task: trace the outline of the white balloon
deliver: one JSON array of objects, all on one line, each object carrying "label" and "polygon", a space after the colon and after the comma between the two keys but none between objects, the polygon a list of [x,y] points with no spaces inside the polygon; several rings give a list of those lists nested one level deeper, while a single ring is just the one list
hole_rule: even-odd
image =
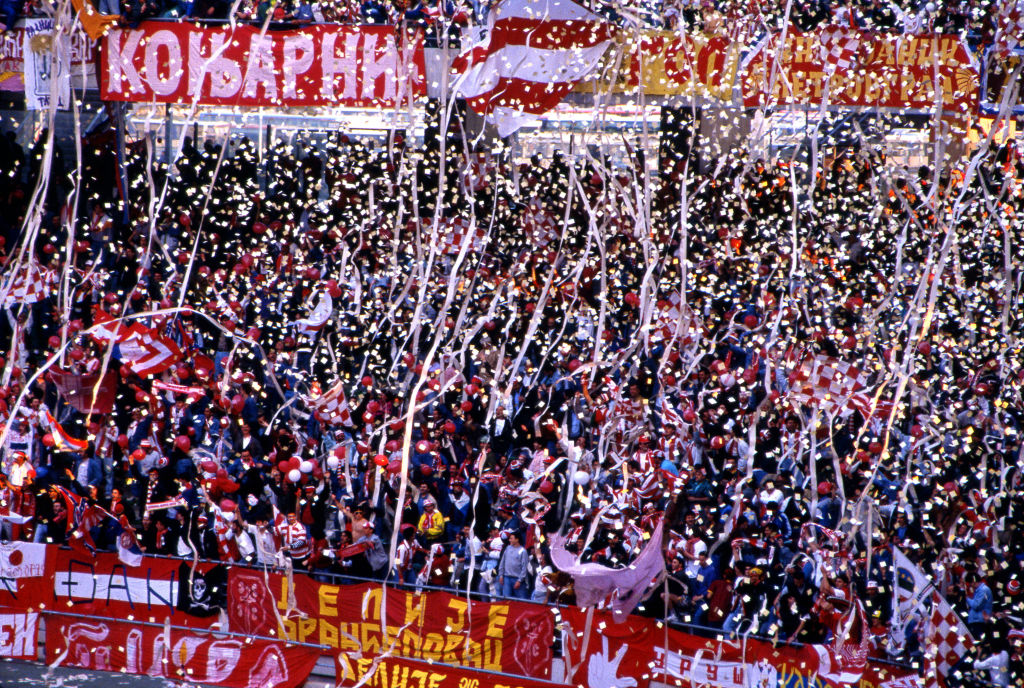
[{"label": "white balloon", "polygon": [[732,387],[736,382],[735,376],[730,373],[726,373],[721,376],[721,381],[723,388],[727,389]]},{"label": "white balloon", "polygon": [[297,469],[291,469],[287,475],[288,480],[294,483],[298,483],[301,478],[301,472]]},{"label": "white balloon", "polygon": [[307,474],[312,472],[313,468],[313,463],[308,460],[304,460],[300,462],[300,467],[299,469],[301,473]]},{"label": "white balloon", "polygon": [[587,485],[591,480],[590,474],[582,470],[578,470],[574,475],[574,481],[579,485]]},{"label": "white balloon", "polygon": [[326,463],[329,469],[333,471],[337,469],[339,465],[340,461],[337,457],[332,455],[327,458]]}]

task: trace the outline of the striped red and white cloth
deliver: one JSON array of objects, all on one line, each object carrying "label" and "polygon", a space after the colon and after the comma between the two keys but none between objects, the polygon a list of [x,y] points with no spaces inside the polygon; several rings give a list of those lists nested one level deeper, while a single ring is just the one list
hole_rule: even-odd
[{"label": "striped red and white cloth", "polygon": [[306,398],[306,402],[322,422],[329,425],[338,425],[349,426],[353,425],[350,407],[341,382],[339,381],[332,388],[322,395],[318,395],[319,389],[318,384],[313,387],[314,396]]},{"label": "striped red and white cloth", "polygon": [[486,233],[485,228],[479,225],[474,226],[469,219],[459,217],[453,218],[442,218],[438,225],[437,244],[441,252],[450,255],[457,255],[461,251],[463,243],[468,235],[472,234],[467,251],[472,252],[478,252],[482,250],[486,242]]},{"label": "striped red and white cloth", "polygon": [[470,153],[466,159],[460,172],[460,176],[463,187],[468,192],[475,192],[487,189],[490,185],[490,179],[495,169],[495,163],[489,151]]},{"label": "striped red and white cloth", "polygon": [[1004,57],[1009,55],[1011,51],[1018,49],[1024,49],[1024,0],[1003,0],[998,12],[996,24],[997,31],[994,40],[994,52],[997,56]]},{"label": "striped red and white cloth", "polygon": [[4,308],[9,308],[19,303],[30,304],[36,303],[49,295],[57,278],[56,273],[51,270],[40,270],[39,266],[33,263],[25,265],[11,274],[10,278],[0,288]]},{"label": "striped red and white cloth", "polygon": [[615,27],[597,15],[568,0],[504,0],[490,15],[492,22],[489,27],[476,29],[477,37],[468,41],[470,47],[456,58],[451,69],[459,75],[454,88],[456,94],[465,97],[470,108],[493,123],[503,138],[556,107],[578,82],[594,70],[611,42]]},{"label": "striped red and white cloth", "polygon": [[853,68],[860,45],[860,34],[857,29],[841,25],[830,25],[823,28],[819,34],[819,39],[827,73],[832,73],[838,70],[847,70]]},{"label": "striped red and white cloth", "polygon": [[184,357],[175,340],[137,322],[127,323],[117,320],[101,309],[97,308],[94,314],[94,327],[91,332],[91,337],[101,345],[115,347],[114,356],[123,363],[128,364],[134,373],[142,377],[158,374],[166,370]]},{"label": "striped red and white cloth", "polygon": [[808,406],[817,406],[826,412],[837,413],[846,408],[857,410],[866,416],[877,415],[886,416],[892,409],[892,401],[879,399],[876,403],[872,394],[866,392],[867,378],[857,366],[839,359],[823,355],[811,355],[803,358],[799,364],[789,376],[790,390],[789,399]]},{"label": "striped red and white cloth", "polygon": [[539,201],[533,200],[526,209],[523,216],[523,227],[532,244],[544,248],[554,242],[558,242],[561,237],[557,221],[553,213],[543,207]]}]

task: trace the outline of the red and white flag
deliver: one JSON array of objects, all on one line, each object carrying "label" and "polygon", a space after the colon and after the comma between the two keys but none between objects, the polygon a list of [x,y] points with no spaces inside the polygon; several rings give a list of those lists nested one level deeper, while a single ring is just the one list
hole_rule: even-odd
[{"label": "red and white flag", "polygon": [[892,408],[892,402],[888,400],[879,400],[876,404],[872,395],[864,391],[868,382],[867,377],[856,365],[825,355],[806,356],[789,376],[790,390],[790,399],[799,403],[810,406],[817,406],[826,412],[837,413],[846,408],[857,410],[866,416],[887,414]]},{"label": "red and white flag", "polygon": [[523,226],[526,234],[534,245],[545,248],[551,243],[560,241],[561,235],[557,220],[553,213],[543,207],[540,201],[534,200],[527,207],[523,216]]},{"label": "red and white flag", "polygon": [[124,363],[128,364],[135,373],[142,377],[159,374],[178,362],[184,356],[174,340],[151,329],[137,322],[129,324],[116,320],[101,309],[97,308],[94,317],[95,326],[91,333],[94,340],[103,345],[115,345],[114,356]]},{"label": "red and white flag", "polygon": [[486,240],[486,231],[482,226],[474,225],[470,220],[460,217],[453,218],[441,218],[437,229],[438,233],[436,241],[440,251],[449,255],[456,255],[460,253],[463,244],[467,239],[470,235],[467,252],[482,251]]},{"label": "red and white flag", "polygon": [[819,665],[815,675],[836,685],[858,685],[867,666],[867,661],[870,644],[870,631],[861,601],[855,598],[850,609],[840,620],[832,642],[826,645],[811,645],[819,657]]},{"label": "red and white flag", "polygon": [[556,107],[578,82],[593,71],[611,42],[615,27],[597,15],[568,0],[505,0],[490,14],[491,26],[479,29],[478,39],[470,41],[470,47],[455,59],[452,69],[459,75],[454,87],[456,94],[465,97],[470,108],[496,125],[500,136],[505,137]]},{"label": "red and white flag", "polygon": [[933,602],[925,649],[925,675],[928,679],[927,685],[931,687],[942,687],[946,686],[945,677],[949,676],[951,670],[974,645],[974,641],[968,630],[957,614],[945,600],[936,593],[933,597]]},{"label": "red and white flag", "polygon": [[819,34],[819,39],[826,72],[830,74],[838,70],[850,70],[854,65],[860,45],[860,32],[854,27],[833,24],[822,28]]},{"label": "red and white flag", "polygon": [[0,288],[1,300],[4,308],[9,308],[19,303],[33,304],[48,296],[56,279],[56,274],[51,270],[41,270],[35,263],[24,266],[12,273]]},{"label": "red and white flag", "polygon": [[88,441],[71,436],[53,416],[47,409],[45,415],[55,447],[58,451],[69,452],[84,452],[88,447]]},{"label": "red and white flag", "polygon": [[465,162],[460,171],[460,180],[466,192],[475,192],[487,189],[490,185],[490,179],[495,169],[495,163],[489,151],[470,153],[466,158]]},{"label": "red and white flag", "polygon": [[306,398],[306,402],[322,422],[329,425],[338,425],[349,426],[353,425],[350,407],[341,382],[340,381],[324,394],[320,395],[318,384],[313,386],[314,396]]},{"label": "red and white flag", "polygon": [[1024,0],[1003,0],[996,19],[996,31],[993,52],[997,57],[1006,57],[1015,49],[1024,49]]}]

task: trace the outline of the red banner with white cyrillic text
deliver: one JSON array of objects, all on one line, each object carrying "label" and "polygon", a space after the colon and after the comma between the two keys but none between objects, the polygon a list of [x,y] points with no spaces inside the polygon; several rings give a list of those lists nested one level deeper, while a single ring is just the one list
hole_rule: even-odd
[{"label": "red banner with white cyrillic text", "polygon": [[104,39],[99,71],[103,100],[265,107],[302,106],[343,106],[360,107],[389,106],[425,92],[422,40],[407,36],[391,25],[314,25],[298,29],[265,32],[249,25],[214,27],[181,23],[142,22],[137,29],[114,29]]},{"label": "red banner with white cyrillic text", "polygon": [[262,635],[277,634],[279,621],[287,638],[336,648],[349,660],[389,655],[544,679],[550,678],[554,621],[551,608],[516,601],[480,602],[438,591],[418,592],[367,584],[339,585],[319,583],[300,573],[293,576],[294,586],[290,587],[286,576],[233,568],[228,575],[228,608],[231,630]]},{"label": "red banner with white cyrillic text", "polygon": [[190,630],[170,626],[162,627],[103,619],[86,619],[53,615],[46,622],[46,662],[51,665],[161,677],[230,688],[250,688],[254,686],[273,686],[277,688],[295,688],[307,680],[319,656],[319,649],[276,642]]}]

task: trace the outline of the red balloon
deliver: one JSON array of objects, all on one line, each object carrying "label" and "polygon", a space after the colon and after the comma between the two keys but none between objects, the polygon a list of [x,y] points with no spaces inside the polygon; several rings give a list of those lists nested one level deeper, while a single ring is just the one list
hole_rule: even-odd
[{"label": "red balloon", "polygon": [[917,351],[921,354],[926,356],[930,354],[932,350],[931,344],[926,341],[921,341],[917,347]]},{"label": "red balloon", "polygon": [[186,380],[190,377],[191,371],[187,365],[181,365],[176,368],[175,372],[178,379],[182,381]]},{"label": "red balloon", "polygon": [[361,378],[361,383],[363,386],[368,388],[373,386],[373,379],[370,375],[366,375]]},{"label": "red balloon", "polygon": [[191,443],[190,438],[186,435],[179,435],[175,440],[175,444],[176,448],[183,452],[188,452],[191,447]]},{"label": "red balloon", "polygon": [[400,431],[404,426],[404,421],[400,419],[396,419],[391,421],[388,425],[388,427],[391,431],[396,432]]},{"label": "red balloon", "polygon": [[467,396],[474,396],[478,393],[479,389],[476,385],[472,384],[468,384],[465,389]]},{"label": "red balloon", "polygon": [[131,455],[131,458],[137,461],[146,458],[146,452],[140,448],[133,451]]},{"label": "red balloon", "polygon": [[260,329],[256,327],[250,327],[246,333],[246,337],[252,340],[256,340],[260,338],[261,333]]},{"label": "red balloon", "polygon": [[910,433],[912,437],[919,439],[924,436],[924,431],[921,425],[916,424],[911,427]]},{"label": "red balloon", "polygon": [[430,443],[425,440],[422,440],[416,443],[416,452],[423,454],[429,453],[430,449]]},{"label": "red balloon", "polygon": [[59,336],[53,335],[48,338],[48,343],[50,348],[55,349],[59,348],[61,341]]},{"label": "red balloon", "polygon": [[394,452],[400,450],[400,443],[396,440],[393,439],[388,441],[385,445],[386,451],[390,452]]},{"label": "red balloon", "polygon": [[434,471],[433,466],[429,464],[422,464],[420,467],[421,474],[427,477],[431,476]]},{"label": "red balloon", "polygon": [[368,424],[373,422],[374,414],[367,409],[362,416],[363,421]]},{"label": "red balloon", "polygon": [[286,473],[290,470],[290,466],[288,461],[280,461],[277,466],[280,473]]},{"label": "red balloon", "polygon": [[148,395],[142,391],[136,392],[135,398],[138,403],[148,403]]},{"label": "red balloon", "polygon": [[359,454],[367,454],[369,451],[369,445],[364,441],[358,441],[356,444],[356,448]]},{"label": "red balloon", "polygon": [[122,450],[126,449],[129,445],[129,441],[128,437],[124,434],[120,434],[117,439],[117,444]]},{"label": "red balloon", "polygon": [[444,427],[444,431],[448,434],[454,434],[456,431],[456,424],[450,420],[445,422]]},{"label": "red balloon", "polygon": [[230,409],[232,414],[237,415],[241,414],[244,409],[245,403],[245,398],[241,394],[237,394],[230,400]]},{"label": "red balloon", "polygon": [[549,479],[544,479],[541,483],[539,487],[539,491],[543,494],[550,494],[554,489],[554,485]]},{"label": "red balloon", "polygon": [[45,446],[50,447],[55,446],[55,439],[51,433],[46,433],[42,438],[42,442]]},{"label": "red balloon", "polygon": [[625,302],[629,305],[635,307],[639,305],[640,300],[638,295],[634,292],[630,292],[625,295]]},{"label": "red balloon", "polygon": [[869,443],[868,450],[873,454],[881,454],[883,447],[882,442],[874,441]]},{"label": "red balloon", "polygon": [[696,415],[695,411],[691,408],[686,408],[683,412],[682,416],[684,421],[689,423],[693,423],[696,419]]},{"label": "red balloon", "polygon": [[461,402],[461,408],[464,412],[468,412],[472,411],[473,407],[473,403],[468,400]]},{"label": "red balloon", "polygon": [[371,400],[367,405],[367,409],[370,413],[375,415],[380,412],[381,408],[380,403],[376,400]]},{"label": "red balloon", "polygon": [[390,474],[396,474],[400,473],[402,469],[402,464],[400,459],[394,459],[389,462],[387,469]]},{"label": "red balloon", "polygon": [[258,235],[263,235],[267,230],[267,225],[261,222],[255,222],[252,227],[253,232]]},{"label": "red balloon", "polygon": [[717,450],[721,449],[725,446],[725,441],[724,437],[720,436],[714,436],[711,440],[710,445],[712,449]]},{"label": "red balloon", "polygon": [[374,462],[377,466],[384,467],[389,464],[389,460],[387,456],[383,454],[378,454],[373,458]]},{"label": "red balloon", "polygon": [[744,324],[747,328],[751,329],[755,328],[758,324],[758,319],[756,315],[752,314],[749,314],[744,317]]}]

